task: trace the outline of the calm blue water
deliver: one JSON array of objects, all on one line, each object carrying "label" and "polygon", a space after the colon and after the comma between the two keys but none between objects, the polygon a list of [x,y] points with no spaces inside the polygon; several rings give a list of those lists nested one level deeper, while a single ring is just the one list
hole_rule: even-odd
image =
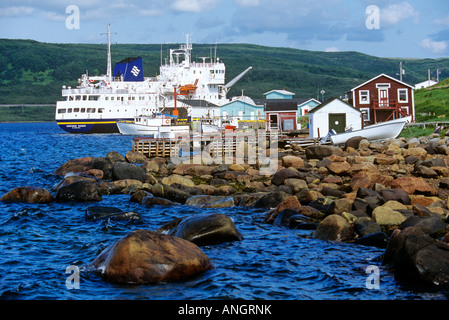
[{"label": "calm blue water", "polygon": [[[253,299],[312,300],[361,299],[365,300],[416,299],[434,300],[447,299],[449,292],[413,287],[396,281],[393,274],[374,260],[384,250],[351,244],[332,243],[304,237],[313,232],[280,228],[262,223],[264,212],[246,208],[221,209],[221,212],[231,217],[239,230],[246,238],[242,241],[201,248],[213,261],[215,268],[193,279],[181,282],[152,285],[120,285],[107,283],[96,275],[83,270],[83,266],[91,262],[102,249],[133,230],[140,229],[154,230],[174,218],[200,213],[200,209],[183,206],[177,207],[155,207],[149,208],[130,202],[128,195],[112,195],[103,197],[101,205],[118,207],[126,211],[139,211],[143,218],[140,222],[105,221],[86,221],[84,215],[89,203],[54,203],[47,205],[0,203],[0,299],[108,299],[172,299]],[[116,135],[71,135],[62,132],[55,123],[29,123],[25,124],[0,124],[0,196],[17,186],[36,186],[50,189],[61,179],[53,175],[54,170],[70,159],[87,156],[101,157],[114,150],[124,155],[131,147],[131,137]],[[79,289],[66,289],[66,268],[71,265],[77,265],[81,269]],[[366,288],[367,275],[364,271],[370,264],[380,267],[380,288],[371,290]]]}]

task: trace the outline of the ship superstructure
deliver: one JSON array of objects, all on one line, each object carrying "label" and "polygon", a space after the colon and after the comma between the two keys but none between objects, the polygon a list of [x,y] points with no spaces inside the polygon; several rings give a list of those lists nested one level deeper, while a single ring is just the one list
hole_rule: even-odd
[{"label": "ship superstructure", "polygon": [[[202,62],[192,62],[191,56],[192,46],[187,35],[185,44],[180,45],[179,49],[170,49],[169,58],[166,62],[160,66],[159,75],[155,77],[144,77],[142,57],[127,58],[115,64],[113,72],[111,67],[110,34],[108,24],[108,61],[107,74],[100,76],[89,76],[87,72],[78,80],[78,86],[74,88],[63,86],[62,91],[63,100],[57,102],[55,119],[60,127],[67,132],[76,133],[119,133],[116,122],[122,120],[131,120],[140,115],[149,115],[175,109],[175,99],[179,108],[183,100],[200,100],[220,106],[230,101],[225,97],[228,91],[251,67],[246,70],[226,85],[225,78],[226,71],[225,64],[218,58],[201,58]],[[186,102],[187,117],[191,111]]]}]

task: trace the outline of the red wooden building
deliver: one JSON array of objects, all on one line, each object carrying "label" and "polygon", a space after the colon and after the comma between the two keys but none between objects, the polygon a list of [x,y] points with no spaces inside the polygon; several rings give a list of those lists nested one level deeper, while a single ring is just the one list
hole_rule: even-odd
[{"label": "red wooden building", "polygon": [[297,116],[298,106],[296,102],[284,101],[282,102],[276,102],[266,103],[264,107],[265,116],[266,122],[266,130],[269,131],[277,130],[282,131],[292,131],[297,130]]},{"label": "red wooden building", "polygon": [[385,74],[380,74],[372,79],[352,89],[350,93],[348,102],[363,113],[364,121],[365,125],[382,122],[407,116],[412,116],[412,122],[415,118],[414,93],[414,87],[398,80]]}]

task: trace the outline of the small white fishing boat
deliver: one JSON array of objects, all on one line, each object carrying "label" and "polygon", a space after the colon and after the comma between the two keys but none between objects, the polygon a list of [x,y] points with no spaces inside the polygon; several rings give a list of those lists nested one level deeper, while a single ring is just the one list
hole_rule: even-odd
[{"label": "small white fishing boat", "polygon": [[152,136],[155,138],[175,138],[181,136],[190,134],[190,129],[189,125],[179,125],[175,124],[176,116],[158,114],[154,117],[146,116],[139,116],[134,118],[134,121],[117,121],[117,125],[119,130],[122,135],[138,135],[140,136],[145,135]]},{"label": "small white fishing boat", "polygon": [[371,125],[359,130],[349,131],[337,134],[331,135],[330,136],[333,144],[343,144],[349,139],[356,136],[361,136],[371,141],[379,140],[383,140],[391,138],[396,138],[401,132],[406,123],[409,123],[411,120],[411,116],[396,119]]}]

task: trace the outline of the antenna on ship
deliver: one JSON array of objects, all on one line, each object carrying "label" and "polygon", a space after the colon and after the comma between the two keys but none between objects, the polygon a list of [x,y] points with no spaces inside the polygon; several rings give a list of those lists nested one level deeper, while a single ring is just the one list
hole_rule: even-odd
[{"label": "antenna on ship", "polygon": [[107,34],[108,47],[107,66],[107,81],[111,81],[112,69],[111,56],[111,52],[110,45],[111,47],[110,35],[113,34],[117,34],[115,33],[111,33],[110,30],[110,24],[108,24],[107,33],[102,33],[101,35]]}]

